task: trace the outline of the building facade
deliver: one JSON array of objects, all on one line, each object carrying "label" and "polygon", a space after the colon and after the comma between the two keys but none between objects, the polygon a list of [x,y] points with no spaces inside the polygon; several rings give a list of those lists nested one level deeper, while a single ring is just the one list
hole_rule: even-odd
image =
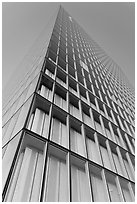
[{"label": "building facade", "polygon": [[9,98],[4,102],[3,113],[3,201],[8,202],[18,201],[39,202],[61,201],[68,202],[111,202],[116,201],[123,202],[134,201],[135,187],[135,162],[134,158],[135,150],[135,141],[134,134],[135,130],[134,119],[134,90],[130,85],[127,78],[117,64],[113,62],[94,40],[90,38],[79,24],[60,6],[58,14],[53,20],[47,32],[47,37],[44,36],[38,44],[41,49],[37,49],[37,54],[33,54],[24,69],[24,63],[21,68],[25,70],[17,86]]}]

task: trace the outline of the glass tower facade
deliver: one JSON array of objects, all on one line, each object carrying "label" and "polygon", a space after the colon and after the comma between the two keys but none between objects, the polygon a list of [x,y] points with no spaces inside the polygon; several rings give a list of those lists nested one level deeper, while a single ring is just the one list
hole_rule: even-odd
[{"label": "glass tower facade", "polygon": [[57,15],[53,20],[47,32],[47,37],[41,37],[37,44],[40,49],[36,49],[38,54],[31,55],[31,60],[27,55],[27,63],[25,67],[24,65],[19,69],[24,69],[24,77],[22,77],[10,97],[4,102],[3,111],[3,149],[2,153],[3,159],[3,201],[8,202],[12,202],[16,201],[21,202],[62,202],[60,201],[69,202],[111,202],[116,201],[123,202],[134,201],[135,187],[135,162],[134,158],[135,150],[135,140],[134,136],[135,128],[134,120],[135,116],[134,109],[134,91],[123,72],[119,67],[101,48],[61,6]]}]

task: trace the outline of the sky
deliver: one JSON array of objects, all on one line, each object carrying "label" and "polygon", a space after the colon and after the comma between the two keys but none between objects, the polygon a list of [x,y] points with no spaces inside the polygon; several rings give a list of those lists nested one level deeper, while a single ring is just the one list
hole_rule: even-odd
[{"label": "sky", "polygon": [[37,38],[48,22],[51,16],[55,14],[61,3],[64,8],[85,30],[106,52],[122,69],[128,78],[133,87],[135,87],[135,20],[135,4],[130,2],[112,2],[108,3],[102,2],[76,2],[67,2],[69,3],[61,2],[62,3],[56,2],[28,3],[20,2],[9,3],[4,2],[2,5],[2,82],[3,90],[8,82],[13,72],[17,67],[27,53],[29,49],[34,43]]}]

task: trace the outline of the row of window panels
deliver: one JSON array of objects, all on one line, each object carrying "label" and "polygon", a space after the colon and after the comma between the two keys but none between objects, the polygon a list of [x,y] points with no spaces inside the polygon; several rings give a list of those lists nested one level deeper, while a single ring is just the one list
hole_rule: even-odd
[{"label": "row of window panels", "polygon": [[[97,60],[96,59],[93,55],[92,53],[92,55],[83,51],[82,53],[79,48],[75,48],[77,47],[72,43],[72,45],[71,45],[68,43],[66,42],[65,44],[60,38],[60,40],[53,35],[51,38],[52,41],[50,43],[50,47],[52,50],[53,51],[57,54],[59,50],[59,48],[63,51],[64,55],[62,55],[62,56],[65,62],[66,60],[66,51],[68,54],[68,56],[75,60],[75,58],[77,59],[81,58],[83,61],[87,62],[89,61],[90,63],[95,60],[96,60],[96,65],[99,65],[99,61]],[[75,54],[75,55],[73,54],[74,52]],[[86,59],[87,57],[88,61]],[[76,57],[73,57],[74,56]]]},{"label": "row of window panels", "polygon": [[[39,87],[38,93],[44,97],[52,101],[53,95],[55,95],[54,100],[55,103],[59,106],[68,111],[69,104],[73,105],[77,111],[75,112],[79,112],[79,116],[78,117],[81,115],[80,110],[81,110],[80,103],[78,96],[79,95],[74,94],[74,90],[72,93],[72,89],[69,88],[69,89],[71,93],[68,94],[67,90],[63,89],[63,87],[61,87],[56,83],[54,87],[54,85],[51,81],[43,77],[41,83]],[[108,119],[116,123],[114,124],[119,124],[119,125],[121,128],[122,129],[132,136],[134,135],[134,130],[132,126],[127,125],[126,121],[124,121],[124,126],[122,126],[123,124],[121,121],[120,117],[118,117],[112,113],[108,107],[103,104],[92,95],[91,94],[87,92],[87,94],[89,94],[89,100],[88,104],[87,101],[82,97],[81,96],[83,106],[82,109],[85,114],[90,117],[90,104],[92,108],[95,109]],[[80,89],[80,93],[86,94],[83,90],[85,89]],[[55,94],[52,93],[55,92]],[[45,84],[42,83],[44,82]],[[81,88],[83,87],[78,87]],[[48,88],[47,86],[48,84]],[[130,130],[129,128],[130,126]]]},{"label": "row of window panels", "polygon": [[[119,97],[120,98],[117,94],[114,89],[114,86],[113,88],[113,92],[109,85],[108,84],[109,92],[110,90],[109,94],[111,99],[116,103],[122,107],[122,104],[118,104],[120,103],[120,99],[118,102]],[[132,105],[131,107],[131,103],[130,105],[129,100],[126,100],[128,101],[123,104],[127,103],[125,104],[127,105],[125,106],[130,107],[131,110],[135,109],[133,107]],[[113,95],[113,93],[114,93],[114,94]]]},{"label": "row of window panels", "polygon": [[[16,121],[15,118],[18,118],[19,111],[18,113],[17,111],[17,115],[16,113],[15,117],[14,116],[10,122],[9,120],[9,122],[4,128],[3,133],[4,137],[4,139],[5,137],[7,142],[7,137],[9,137],[10,134],[8,132],[9,132],[12,131],[11,125],[12,127]],[[43,94],[42,95],[44,96],[44,92],[42,92]],[[58,104],[60,105],[59,102]],[[8,127],[8,131],[7,130],[7,129]],[[7,132],[7,133],[6,134],[6,130]],[[8,136],[4,136],[7,135],[8,135]],[[87,119],[86,121],[88,121]],[[14,131],[12,132],[14,133]],[[3,140],[5,141],[5,139]],[[63,99],[62,98],[62,100],[63,100]],[[64,106],[65,108],[65,105]],[[85,116],[85,118],[86,118],[86,117]],[[10,131],[9,130],[10,128]],[[15,134],[13,134],[13,135],[14,135]]]},{"label": "row of window panels", "polygon": [[[24,117],[21,117],[22,115],[21,109],[22,110],[21,108],[18,112],[17,110],[17,113],[13,116],[11,120],[9,120],[9,122],[4,126],[3,131],[3,144],[6,144],[10,138],[11,138],[15,135],[16,131],[17,133],[18,131],[20,127],[21,126],[17,124],[21,124],[21,121],[25,122],[23,120]],[[87,121],[87,124],[89,124],[89,121],[85,119],[85,121]],[[23,108],[23,113],[25,114],[24,110]],[[86,117],[86,116],[85,114],[85,118],[88,118]],[[24,106],[27,107],[27,106],[28,105]],[[75,114],[74,115],[75,117]]]},{"label": "row of window panels", "polygon": [[3,127],[7,122],[18,110],[25,102],[32,94],[35,90],[37,83],[39,75],[37,75],[31,82],[27,87],[28,88],[24,87],[24,90],[22,90],[17,98],[16,97],[14,102],[13,100],[13,102],[10,106],[10,103],[9,106],[6,112],[4,111],[2,120],[3,122]]},{"label": "row of window panels", "polygon": [[128,92],[128,89],[121,85],[117,85],[116,83],[111,81],[110,83],[111,87],[113,87],[115,90],[116,91],[118,92],[118,88],[121,94],[122,94],[124,98],[132,104],[134,104],[133,98],[133,94],[130,90],[130,92]]},{"label": "row of window panels", "polygon": [[121,97],[122,95],[124,99],[129,102],[133,105],[134,105],[134,104],[133,95],[132,97],[133,93],[132,92],[128,93],[127,92],[127,88],[125,88],[125,87],[121,85],[122,86],[117,86],[115,82],[112,83],[109,79],[111,87],[113,87],[113,91],[114,89],[117,93],[119,91],[121,95]]},{"label": "row of window panels", "polygon": [[[93,59],[91,56],[86,59],[84,54],[82,55],[85,57],[83,57],[78,53],[78,49],[76,49],[72,47],[68,46],[67,51],[66,48],[61,44],[57,43],[57,38],[53,35],[51,38],[50,45],[49,47],[52,52],[54,52],[54,55],[61,55],[59,56],[63,58],[62,59],[66,62],[66,59],[68,58],[67,62],[69,60],[70,62],[76,60],[76,62],[79,62],[80,59],[90,66],[90,62],[91,64],[92,62],[94,67],[101,65],[101,61],[98,60],[97,57],[93,57]],[[67,54],[67,58],[66,58],[66,54]],[[54,59],[56,58],[54,57],[53,57]]]},{"label": "row of window panels", "polygon": [[64,43],[65,45],[65,40],[67,40],[67,41],[70,45],[72,41],[73,42],[75,46],[76,48],[76,46],[80,48],[82,52],[83,51],[87,52],[88,55],[88,50],[85,48],[87,48],[87,44],[84,43],[79,41],[78,37],[77,37],[73,35],[73,36],[68,33],[68,35],[66,30],[66,32],[62,31],[64,30],[60,28],[60,30],[57,30],[57,25],[56,28],[54,27],[53,33],[56,33],[57,38],[58,38],[60,34],[60,38],[61,36],[63,40],[63,37],[67,39],[64,39]]},{"label": "row of window panels", "polygon": [[[86,88],[89,90],[95,95],[102,101],[104,102],[113,109],[114,109],[114,111],[120,115],[120,116],[128,121],[128,123],[131,123],[131,121],[133,126],[133,122],[131,118],[129,119],[131,120],[129,120],[127,115],[125,111],[122,110],[119,106],[115,105],[116,104],[112,102],[112,106],[109,105],[111,104],[110,100],[106,99],[105,95],[99,91],[97,93],[97,88],[96,90],[95,86],[91,85],[92,84],[86,81]],[[61,72],[58,67],[56,74],[56,77],[60,79],[62,81],[58,81],[62,83],[63,83],[65,87],[68,86],[64,83],[66,83],[65,73]],[[69,77],[68,82],[68,83],[75,92],[77,92],[77,86],[78,86],[77,82]],[[83,88],[80,83],[79,85],[79,89],[81,90],[79,90],[82,97],[85,97],[82,99],[86,99],[88,98],[86,92],[87,92],[84,86]],[[49,72],[47,70],[50,70],[47,68],[46,70],[47,75]],[[53,74],[52,77],[53,79]],[[116,108],[117,106],[117,110]]]},{"label": "row of window panels", "polygon": [[20,87],[18,84],[18,88],[14,94],[7,103],[8,104],[4,105],[3,112],[4,115],[9,108],[10,107],[11,107],[14,102],[19,98],[22,93],[26,88],[27,87],[28,87],[37,76],[40,70],[41,67],[42,69],[42,61],[35,70],[32,70],[28,77],[22,80],[22,84],[21,82]]},{"label": "row of window panels", "polygon": [[129,87],[131,86],[129,85],[127,79],[123,78],[124,74],[123,76],[123,71],[122,74],[120,77],[114,76],[113,77],[111,81],[113,84],[111,85],[115,84],[117,86],[121,86],[119,87],[125,91],[125,96],[128,96],[132,98],[133,99],[134,98],[133,95],[133,89]]},{"label": "row of window panels", "polygon": [[[126,103],[122,95],[120,96],[118,96],[116,92],[114,90],[113,88],[113,90],[114,94],[112,94],[111,90],[110,92],[107,90],[110,97],[114,102],[115,100],[115,104],[116,102],[119,106],[119,102],[117,101],[119,97],[119,100],[121,96],[122,105],[123,104],[125,104],[129,109],[130,114],[132,115],[134,113],[132,113],[134,109],[134,106],[133,108],[134,104],[132,107],[128,102],[128,100]],[[110,87],[109,85],[108,87]],[[108,84],[108,83],[107,82],[107,84]],[[126,100],[127,100],[127,99],[126,98]]]},{"label": "row of window panels", "polygon": [[[16,161],[8,187],[6,192],[4,201],[11,202],[20,202],[24,201],[33,202],[41,201],[45,202],[62,202],[60,201],[68,202],[66,201],[80,202],[84,201],[91,202],[91,201],[96,202],[121,201],[134,201],[134,184],[123,178],[116,175],[109,171],[103,169],[98,166],[79,157],[76,157],[73,153],[69,153],[66,151],[50,144],[45,143],[27,134],[26,134],[20,147]],[[6,156],[8,149],[4,155],[4,161]]]},{"label": "row of window panels", "polygon": [[[81,69],[79,68],[80,66],[80,60],[76,61],[75,61],[71,58],[66,56],[69,56],[64,54],[66,53],[64,53],[64,52],[60,50],[57,56],[53,51],[52,52],[49,48],[48,58],[52,59],[52,61],[53,61],[59,65],[66,71],[66,66],[67,62],[74,70],[75,68],[76,67],[80,73]],[[83,61],[84,65],[84,69],[87,71],[88,71],[88,67],[87,66]],[[64,61],[65,58],[67,58],[67,61]]]},{"label": "row of window panels", "polygon": [[[90,85],[91,86],[90,82],[93,83],[95,88],[94,89],[95,95],[96,93],[98,97],[99,96],[98,93],[98,89],[102,91],[100,92],[104,92],[103,93],[108,95],[110,99],[114,100],[117,105],[120,105],[121,108],[123,108],[121,103],[120,102],[120,101],[117,97],[117,101],[115,97],[115,96],[110,94],[109,90],[108,89],[106,93],[104,88],[107,88],[107,86],[103,87],[104,86],[102,82],[102,85],[98,84],[98,79],[95,80],[94,77],[90,77],[92,76],[91,74],[89,75],[87,71],[88,67],[87,66],[84,62],[80,61],[80,64],[83,66],[80,68],[82,71],[83,73],[79,74],[81,73],[77,73],[77,76],[76,73],[75,69],[74,69],[70,66],[68,66],[68,73],[73,77],[78,79],[75,80],[77,80],[91,90],[91,89]],[[60,62],[59,66],[61,66],[61,68],[65,69],[66,72],[66,66],[64,62],[64,65]],[[55,66],[54,64],[52,67],[52,74],[54,74]],[[84,74],[84,76],[86,76],[83,80],[83,75]],[[47,61],[47,66],[49,66],[49,64]],[[87,68],[83,68],[82,70],[82,67],[86,67]],[[63,62],[64,61],[60,60],[61,61]],[[87,80],[88,77],[88,82]],[[90,79],[93,78],[92,80]],[[73,67],[73,64],[72,65]],[[64,74],[65,76],[65,73]]]},{"label": "row of window panels", "polygon": [[3,126],[2,133],[2,146],[3,146],[17,134],[24,126],[26,119],[30,106],[32,99],[32,95],[18,110],[8,122]]},{"label": "row of window panels", "polygon": [[[81,60],[81,59],[80,55],[78,55],[74,52],[76,52],[75,49],[72,48],[72,49],[71,53],[68,48],[68,54],[66,54],[66,50],[64,50],[64,48],[59,45],[55,44],[55,42],[51,41],[50,44],[49,49],[51,52],[49,54],[54,61],[56,61],[56,55],[60,55],[59,56],[62,60],[62,62],[63,60],[65,64],[66,63],[68,62],[73,68],[74,66],[73,60],[74,62],[75,60],[77,65],[78,63],[80,67],[79,61],[80,63],[80,61],[85,63],[83,64],[86,71],[87,70],[89,73],[90,69],[87,68],[92,66],[89,64],[91,63],[90,60],[90,58],[88,58],[88,61],[84,59]],[[99,62],[97,63],[97,61],[92,63],[94,68],[95,66],[100,64]],[[87,66],[86,64],[88,64],[88,67]],[[82,67],[82,62],[81,65]],[[95,63],[96,63],[96,65],[94,64]]]},{"label": "row of window panels", "polygon": [[[105,75],[107,75],[106,71],[105,70],[107,66],[106,65],[102,71],[102,73],[105,77],[106,76],[105,80],[106,78],[106,81],[109,81],[111,86],[112,86],[112,87],[116,85],[121,87],[120,88],[120,89],[125,91],[125,95],[128,90],[128,85],[126,88],[124,84],[121,84],[120,86],[120,81],[119,83],[116,77],[114,80],[109,78],[108,76]],[[133,92],[132,94],[130,89],[128,94],[130,95],[133,94]],[[109,66],[108,69],[110,69]],[[115,70],[116,70],[116,69],[115,68]],[[126,81],[125,80],[125,82],[126,82]],[[130,98],[130,100],[131,100],[131,99]]]},{"label": "row of window panels", "polygon": [[[55,95],[56,93],[54,100],[55,103],[60,107],[61,107],[67,111],[68,111],[68,108],[69,104],[67,104],[68,99],[66,101],[65,91],[63,96],[63,94],[61,94],[61,90],[63,93],[63,88],[62,90],[58,87],[60,86],[55,86]],[[73,95],[69,94],[70,102],[71,105],[73,105],[77,113],[79,113],[78,115],[79,119],[81,115],[82,115],[80,111],[81,110],[80,106],[81,108],[78,98],[75,98]],[[49,92],[50,100],[53,98],[53,94],[51,93],[54,93],[46,88],[47,89],[45,89],[42,85],[39,92],[43,97],[46,97],[48,99],[47,93]],[[91,120],[90,117],[92,118],[90,114],[90,107],[88,106],[83,102],[82,103],[82,108],[83,112],[88,119],[89,116],[89,121]],[[64,108],[65,106],[63,104],[64,102],[64,104],[66,103],[66,108]],[[46,90],[46,92],[44,91]],[[68,94],[67,97],[68,98]],[[63,103],[62,102],[63,100]],[[104,114],[103,115],[104,117]],[[111,114],[110,115],[111,117]]]},{"label": "row of window panels", "polygon": [[[124,166],[125,164],[128,172],[129,178],[133,180],[134,178],[134,169],[133,165],[129,156],[130,155],[126,156],[124,149],[122,153],[124,155],[120,156],[121,154],[119,150],[117,150],[117,145],[110,142],[111,146],[111,149],[106,138],[100,136],[99,143],[97,137],[95,140],[96,135],[93,130],[91,130],[88,126],[84,126],[84,130],[80,123],[76,122],[74,119],[70,118],[69,122],[66,120],[68,119],[55,109],[52,116],[51,121],[50,139],[55,142],[65,147],[65,148],[69,148],[69,145],[71,150],[87,158],[86,153],[86,146],[87,144],[87,154],[89,159],[101,164],[103,163],[105,167],[106,167],[114,171],[116,171],[114,166],[116,165],[117,167],[117,172],[122,175],[127,177],[127,174]],[[49,115],[41,110],[37,108],[36,108],[35,112],[31,114],[30,120],[27,128],[43,137],[48,138],[49,127],[50,125]],[[101,149],[102,158],[105,160],[101,163],[101,157],[98,151],[99,151],[99,145]],[[113,156],[115,160],[115,165],[114,165],[111,160]],[[70,145],[69,142],[69,126],[70,128]],[[110,155],[107,153],[107,148],[108,148]],[[86,145],[85,144],[84,138],[86,138]],[[118,158],[122,158],[120,162]],[[60,119],[58,115],[59,115],[60,113]],[[119,137],[119,141],[120,143],[120,139]],[[112,153],[114,156],[111,155]],[[130,163],[128,161],[129,159]],[[122,165],[121,163],[122,160]]]},{"label": "row of window panels", "polygon": [[119,92],[119,93],[123,99],[125,101],[123,102],[127,104],[126,105],[130,107],[130,103],[129,105],[130,102],[133,108],[134,105],[134,102],[131,95],[132,94],[131,91],[128,95],[126,94],[127,90],[125,89],[123,89],[125,88],[121,86],[118,90],[118,88],[116,88],[115,83],[111,83],[110,79],[108,79],[109,83],[110,86],[109,87],[111,86],[113,91],[111,91],[115,93],[115,97],[116,96],[118,92]]},{"label": "row of window panels", "polygon": [[85,50],[83,51],[87,51],[87,45],[84,41],[80,41],[79,38],[75,33],[75,30],[74,33],[71,34],[67,29],[67,28],[66,26],[66,30],[62,27],[59,26],[55,24],[53,31],[54,34],[56,34],[57,38],[63,39],[65,45],[65,41],[67,41],[71,46],[72,41],[76,47],[76,45],[79,47],[83,49]]},{"label": "row of window panels", "polygon": [[[55,69],[55,65],[51,64],[53,63],[49,61],[47,61],[46,65],[46,69],[45,73],[51,77],[51,78],[55,79],[55,74],[56,72],[56,77],[58,81],[59,82],[63,85],[64,85],[65,88],[67,88],[67,76],[63,71],[62,72],[58,66],[57,70]],[[100,98],[104,103],[104,100],[106,104],[110,106],[111,103],[107,102],[109,101],[105,99],[105,95],[99,91],[97,91],[96,87],[90,84],[92,83],[85,81],[86,87],[89,90],[95,95]],[[116,113],[120,114],[123,118],[125,118],[130,124],[130,122],[127,115],[126,116],[126,112],[124,111],[118,106],[117,110],[116,108],[116,104],[115,106],[113,102],[112,104],[112,107]],[[70,79],[68,83],[69,83],[70,86],[71,84],[72,90],[73,88],[76,93],[77,91],[77,82],[69,77],[69,79]],[[80,92],[82,96],[83,97],[87,99],[86,93],[86,89],[82,88],[82,87],[80,84],[81,89],[80,87]],[[130,118],[132,122],[133,123],[132,119]],[[71,76],[71,72],[69,72]]]},{"label": "row of window panels", "polygon": [[[95,74],[93,78],[92,74],[89,74],[88,71],[88,67],[83,61],[79,60],[79,64],[76,63],[76,66],[78,70],[77,69],[78,73],[78,79],[80,80],[81,78],[79,79],[79,77],[80,75],[89,81],[89,82],[94,83],[95,87],[96,85],[99,90],[99,84],[101,84],[102,83],[100,78],[99,77],[98,75],[99,80],[99,82],[97,78],[95,81]],[[76,72],[74,68],[74,65],[71,61],[71,63],[69,63],[68,68],[68,73],[72,75],[75,79],[76,77]],[[104,93],[105,95],[105,90],[102,85],[102,90]],[[52,73],[54,73],[55,68],[52,68]],[[82,80],[80,81],[83,85],[84,83],[84,81]],[[62,66],[60,67],[64,67],[65,71],[66,71],[67,66],[65,69],[65,66]],[[47,66],[49,66],[49,64],[47,61]],[[59,60],[60,58],[60,52],[59,54]]]}]

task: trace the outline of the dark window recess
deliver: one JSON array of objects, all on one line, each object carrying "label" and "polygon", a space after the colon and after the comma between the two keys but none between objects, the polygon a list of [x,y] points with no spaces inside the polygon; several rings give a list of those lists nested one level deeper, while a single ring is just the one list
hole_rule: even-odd
[{"label": "dark window recess", "polygon": [[97,112],[93,111],[93,115],[94,121],[100,124],[99,114]]},{"label": "dark window recess", "polygon": [[57,54],[58,47],[57,44],[56,44],[52,41],[51,40],[50,46],[50,50]]},{"label": "dark window recess", "polygon": [[78,100],[78,99],[70,94],[69,95],[69,100],[70,104],[77,108],[78,109],[79,109]]},{"label": "dark window recess", "polygon": [[66,100],[66,91],[57,85],[55,87],[55,94],[56,94],[65,100]]},{"label": "dark window recess", "polygon": [[59,78],[61,80],[65,83],[66,83],[66,74],[62,72],[64,71],[61,71],[58,67],[57,72],[57,78]]},{"label": "dark window recess", "polygon": [[75,71],[68,63],[68,73],[75,78]]},{"label": "dark window recess", "polygon": [[82,109],[83,113],[90,117],[89,107],[82,103]]},{"label": "dark window recess", "polygon": [[66,53],[66,46],[61,44],[60,44],[59,48]]},{"label": "dark window recess", "polygon": [[107,111],[108,115],[108,116],[112,118],[112,116],[109,108],[106,106]]},{"label": "dark window recess", "polygon": [[80,95],[86,99],[87,99],[86,94],[86,90],[81,86],[79,86],[80,94]]},{"label": "dark window recess", "polygon": [[98,102],[98,103],[100,110],[104,112],[103,104],[100,102]]},{"label": "dark window recess", "polygon": [[44,76],[42,76],[41,85],[40,83],[40,88],[39,88],[40,90],[42,85],[43,85],[52,91],[53,85],[53,81],[48,78]]},{"label": "dark window recess", "polygon": [[51,61],[47,60],[46,60],[45,68],[48,69],[53,75],[55,72],[55,66]]},{"label": "dark window recess", "polygon": [[104,102],[107,104],[106,98],[105,97],[103,93],[102,92],[102,97]]},{"label": "dark window recess", "polygon": [[59,51],[59,57],[61,57],[65,62],[66,60],[66,55],[64,51],[60,50]]},{"label": "dark window recess", "polygon": [[98,91],[99,90],[95,87],[94,86],[94,90],[97,97],[100,98]]},{"label": "dark window recess", "polygon": [[72,61],[73,59],[72,57],[71,60],[69,56],[68,58],[68,64],[72,67],[74,68],[74,62]]},{"label": "dark window recess", "polygon": [[49,58],[55,62],[56,62],[56,54],[53,52],[49,50],[48,54],[48,58]]},{"label": "dark window recess", "polygon": [[89,75],[87,71],[86,70],[82,70],[84,71],[84,75],[87,81],[88,80],[89,82]]},{"label": "dark window recess", "polygon": [[104,119],[103,121],[104,125],[104,127],[110,131],[109,125],[107,120]]},{"label": "dark window recess", "polygon": [[81,74],[77,73],[78,79],[78,81],[84,85],[84,83],[83,76]]},{"label": "dark window recess", "polygon": [[59,38],[54,35],[52,35],[51,39],[52,43],[58,45],[59,39]]},{"label": "dark window recess", "polygon": [[86,80],[86,84],[88,89],[92,92],[94,92],[92,90],[91,83],[90,82]]},{"label": "dark window recess", "polygon": [[59,56],[58,61],[58,65],[63,69],[66,71],[66,65],[65,61],[63,61]]},{"label": "dark window recess", "polygon": [[70,87],[76,91],[77,93],[77,86],[75,82],[74,83],[74,79],[73,81],[69,76],[69,81],[68,79],[69,83],[69,87]]},{"label": "dark window recess", "polygon": [[95,98],[90,92],[89,94],[89,98],[91,103],[95,106],[96,106],[95,99]]}]

